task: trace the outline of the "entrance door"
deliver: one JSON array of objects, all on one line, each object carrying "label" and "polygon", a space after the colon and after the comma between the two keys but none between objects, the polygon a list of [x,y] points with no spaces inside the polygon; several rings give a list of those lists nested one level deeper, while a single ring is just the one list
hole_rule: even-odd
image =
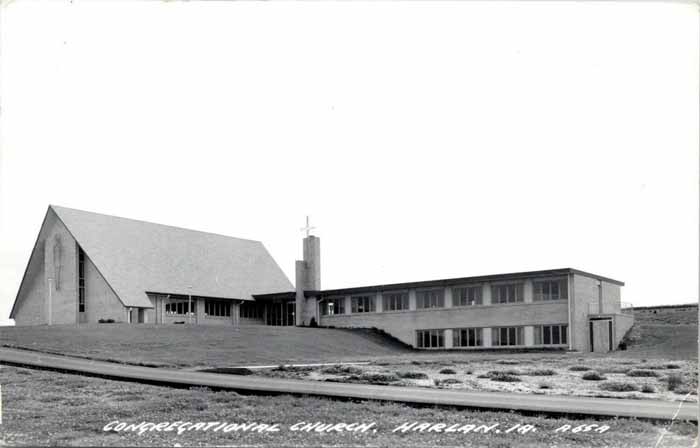
[{"label": "entrance door", "polygon": [[592,352],[598,352],[605,353],[613,350],[612,321],[611,319],[597,319],[589,321],[589,326],[590,348]]},{"label": "entrance door", "polygon": [[138,323],[145,323],[145,309],[141,308],[139,308],[138,311]]}]

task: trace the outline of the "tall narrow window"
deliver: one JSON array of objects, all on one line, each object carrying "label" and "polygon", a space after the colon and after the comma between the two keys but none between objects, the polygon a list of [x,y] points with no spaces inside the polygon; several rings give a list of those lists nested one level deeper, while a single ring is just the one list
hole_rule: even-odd
[{"label": "tall narrow window", "polygon": [[85,256],[83,250],[80,248],[78,248],[78,283],[79,303],[79,312],[84,313],[86,308],[85,299]]}]

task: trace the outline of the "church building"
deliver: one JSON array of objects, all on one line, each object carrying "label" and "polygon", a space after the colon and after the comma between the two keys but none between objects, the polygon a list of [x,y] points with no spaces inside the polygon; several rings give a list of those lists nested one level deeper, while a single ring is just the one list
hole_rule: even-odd
[{"label": "church building", "polygon": [[633,316],[621,301],[621,281],[569,268],[325,290],[321,289],[320,238],[307,234],[303,241],[303,259],[296,262],[295,288],[260,242],[49,205],[10,315],[18,325],[76,325],[118,322],[135,324],[252,325],[286,325],[381,329],[414,348],[441,349],[553,348],[602,352],[614,350],[633,324]]}]

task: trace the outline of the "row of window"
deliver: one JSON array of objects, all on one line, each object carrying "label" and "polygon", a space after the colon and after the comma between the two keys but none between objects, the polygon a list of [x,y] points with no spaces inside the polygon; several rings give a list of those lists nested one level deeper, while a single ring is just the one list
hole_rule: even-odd
[{"label": "row of window", "polygon": [[[568,325],[564,324],[534,326],[535,345],[558,345],[567,344],[568,338]],[[524,326],[514,326],[512,327],[503,327],[491,328],[491,346],[524,346]],[[454,328],[453,333],[453,347],[484,347],[483,328]],[[418,348],[444,348],[444,329],[433,329],[429,330],[416,330],[416,344]]]},{"label": "row of window", "polygon": [[[559,280],[533,281],[533,301],[539,301],[567,299],[566,279]],[[523,302],[523,283],[491,285],[492,303],[501,304]],[[470,306],[483,305],[482,292],[482,286],[453,287],[453,306]],[[416,309],[444,308],[444,289],[439,289],[416,291]],[[383,293],[383,311],[400,311],[409,309],[408,292]],[[376,312],[375,295],[351,296],[351,313]],[[321,308],[321,315],[328,315],[345,314],[344,297],[325,300]]]},{"label": "row of window", "polygon": [[[191,301],[188,299],[171,299],[165,303],[165,314],[170,315],[179,316],[196,315],[196,310],[197,300],[193,299]],[[226,301],[216,300],[211,300],[207,299],[204,303],[205,316],[214,317],[231,317],[231,303]]]}]

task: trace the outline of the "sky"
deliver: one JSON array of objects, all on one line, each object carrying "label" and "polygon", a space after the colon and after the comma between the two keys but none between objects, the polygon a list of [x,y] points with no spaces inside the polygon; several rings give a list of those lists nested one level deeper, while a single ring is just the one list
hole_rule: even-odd
[{"label": "sky", "polygon": [[0,321],[7,319],[48,204],[59,205],[261,241],[293,282],[295,259],[301,258],[301,228],[307,215],[321,240],[323,289],[569,267],[625,281],[621,300],[639,306],[695,302],[698,298],[698,221],[699,25],[697,4],[676,2],[35,2],[3,2],[0,22]]}]

